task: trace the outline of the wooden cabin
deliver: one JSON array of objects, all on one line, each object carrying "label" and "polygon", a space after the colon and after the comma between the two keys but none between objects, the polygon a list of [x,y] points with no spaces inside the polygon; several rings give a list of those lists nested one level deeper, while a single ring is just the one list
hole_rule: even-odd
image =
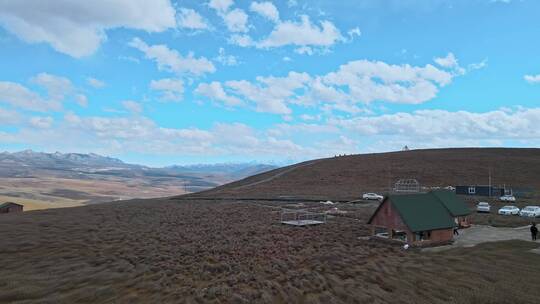
[{"label": "wooden cabin", "polygon": [[7,203],[0,204],[0,214],[3,213],[8,213],[23,212],[24,205],[23,207],[23,205],[11,202],[5,202]]},{"label": "wooden cabin", "polygon": [[471,212],[465,204],[452,191],[435,191],[427,193],[422,193],[395,195],[391,195],[385,198],[371,217],[368,222],[371,226],[373,236],[386,239],[398,241],[416,246],[420,246],[449,243],[453,241],[453,232],[454,228],[459,228],[468,227],[470,224],[469,216]]}]

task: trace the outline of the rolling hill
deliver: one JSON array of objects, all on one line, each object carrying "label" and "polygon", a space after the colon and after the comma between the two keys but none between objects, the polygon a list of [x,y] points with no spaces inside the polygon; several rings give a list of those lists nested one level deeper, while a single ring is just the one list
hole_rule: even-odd
[{"label": "rolling hill", "polygon": [[493,185],[504,185],[518,189],[526,189],[536,191],[540,190],[540,149],[494,148],[454,148],[446,149],[415,150],[385,153],[353,155],[313,160],[277,169],[256,175],[206,191],[187,196],[191,197],[248,198],[279,198],[290,197],[324,199],[355,199],[366,191],[387,192],[399,178],[416,178],[423,187],[432,187],[452,185],[466,185],[470,184],[483,185],[488,184],[490,170]]},{"label": "rolling hill", "polygon": [[95,154],[67,153],[48,153],[26,150],[12,153],[4,152],[0,154],[0,202],[11,201],[24,204],[26,210],[76,206],[86,204],[107,202],[124,199],[161,197],[198,191],[210,188],[275,168],[274,166],[252,163],[211,164],[155,168],[134,164],[125,163],[118,159]]}]

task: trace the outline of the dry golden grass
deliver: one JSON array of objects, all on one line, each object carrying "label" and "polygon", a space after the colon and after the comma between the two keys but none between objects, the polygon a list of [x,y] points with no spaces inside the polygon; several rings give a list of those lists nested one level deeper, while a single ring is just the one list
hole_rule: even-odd
[{"label": "dry golden grass", "polygon": [[0,203],[10,201],[23,204],[25,207],[25,211],[42,209],[81,206],[88,203],[105,202],[121,199],[144,198],[162,197],[172,195],[185,194],[184,190],[180,182],[162,183],[158,185],[152,184],[146,180],[134,178],[129,179],[114,177],[110,177],[106,179],[70,179],[47,176],[32,178],[0,178]]},{"label": "dry golden grass", "polygon": [[472,248],[460,248],[438,253],[425,253],[414,250],[404,251],[398,247],[357,238],[369,234],[364,219],[370,211],[359,206],[351,218],[337,217],[320,226],[297,228],[279,225],[276,209],[261,205],[280,205],[266,202],[229,202],[145,200],[62,209],[55,209],[0,216],[0,262],[0,302],[23,303],[309,303],[537,303],[540,296],[540,255],[528,251],[540,245],[516,241],[482,244]]}]

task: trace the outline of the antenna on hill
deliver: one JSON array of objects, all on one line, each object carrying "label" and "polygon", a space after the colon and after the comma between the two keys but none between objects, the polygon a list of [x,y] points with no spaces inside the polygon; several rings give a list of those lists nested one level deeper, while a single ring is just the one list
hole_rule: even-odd
[{"label": "antenna on hill", "polygon": [[492,195],[492,188],[491,173],[491,167],[489,167],[489,197],[493,196]]}]

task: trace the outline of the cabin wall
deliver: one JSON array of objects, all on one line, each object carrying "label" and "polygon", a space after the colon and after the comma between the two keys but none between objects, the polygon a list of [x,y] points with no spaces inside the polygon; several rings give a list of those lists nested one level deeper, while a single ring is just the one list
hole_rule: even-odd
[{"label": "cabin wall", "polygon": [[12,204],[14,205],[9,205],[2,208],[0,208],[0,213],[7,213],[22,212],[23,210],[23,206]]},{"label": "cabin wall", "polygon": [[397,211],[392,206],[388,199],[382,203],[383,204],[377,213],[372,220],[371,223],[374,226],[385,227],[389,229],[409,231],[407,227],[402,220]]}]

